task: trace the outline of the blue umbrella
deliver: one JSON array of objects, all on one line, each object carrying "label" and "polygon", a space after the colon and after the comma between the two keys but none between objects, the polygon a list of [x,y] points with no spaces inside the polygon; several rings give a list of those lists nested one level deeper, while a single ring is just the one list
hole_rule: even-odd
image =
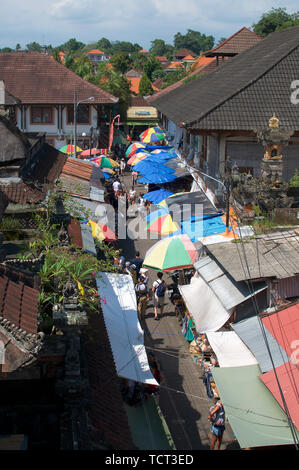
[{"label": "blue umbrella", "polygon": [[164,189],[160,189],[158,190],[152,191],[142,196],[145,199],[152,202],[153,204],[157,204],[168,197],[172,195],[173,193]]},{"label": "blue umbrella", "polygon": [[139,162],[135,165],[132,167],[134,171],[136,171],[141,174],[158,173],[168,174],[172,174],[175,173],[175,169],[167,168],[163,163],[159,163],[151,160],[152,161],[147,162],[147,157],[146,159]]},{"label": "blue umbrella", "polygon": [[141,176],[142,177],[138,179],[138,183],[153,184],[161,184],[174,181],[177,177],[176,175],[172,174],[165,173],[159,172],[154,172],[156,173],[152,173]]}]

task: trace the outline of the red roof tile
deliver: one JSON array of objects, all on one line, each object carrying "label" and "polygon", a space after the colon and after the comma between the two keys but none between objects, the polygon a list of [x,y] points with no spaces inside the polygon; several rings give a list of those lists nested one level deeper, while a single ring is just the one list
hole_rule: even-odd
[{"label": "red roof tile", "polygon": [[244,51],[250,47],[256,44],[262,40],[262,38],[252,31],[245,27],[243,27],[238,31],[220,44],[211,50],[204,53],[204,55],[208,56],[226,54],[231,55],[235,55]]},{"label": "red roof tile", "polygon": [[94,54],[103,55],[104,53],[98,49],[93,49],[88,52],[86,53],[89,54]]},{"label": "red roof tile", "polygon": [[93,103],[115,103],[118,99],[109,93],[94,85],[84,80],[66,67],[58,62],[48,55],[35,52],[29,52],[25,53],[0,53],[0,79],[4,80],[7,91],[20,99],[23,103],[34,104],[55,104],[73,104],[74,98],[74,92],[76,91],[78,101],[86,99],[91,96],[95,97]]},{"label": "red roof tile", "polygon": [[37,333],[38,299],[38,291],[28,286],[21,282],[14,282],[4,275],[0,275],[0,314],[6,319],[28,333]]}]

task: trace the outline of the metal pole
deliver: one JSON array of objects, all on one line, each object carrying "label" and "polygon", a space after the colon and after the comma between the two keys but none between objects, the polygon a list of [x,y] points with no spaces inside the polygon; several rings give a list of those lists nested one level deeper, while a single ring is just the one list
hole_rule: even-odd
[{"label": "metal pole", "polygon": [[76,91],[74,94],[74,155],[72,151],[72,156],[76,157],[77,138],[77,130],[76,128],[77,124],[77,118],[76,120],[77,112],[77,108],[76,95]]}]

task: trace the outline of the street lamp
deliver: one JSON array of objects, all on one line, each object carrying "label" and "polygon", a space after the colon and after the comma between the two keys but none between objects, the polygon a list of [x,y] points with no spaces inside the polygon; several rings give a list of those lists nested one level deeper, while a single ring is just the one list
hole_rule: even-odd
[{"label": "street lamp", "polygon": [[[78,102],[76,100],[76,93],[74,93],[74,157],[76,157],[77,138],[77,110],[80,103],[81,105],[81,103],[94,100],[94,97],[90,97],[86,99],[82,100]],[[72,152],[72,157],[73,155],[73,150]]]}]

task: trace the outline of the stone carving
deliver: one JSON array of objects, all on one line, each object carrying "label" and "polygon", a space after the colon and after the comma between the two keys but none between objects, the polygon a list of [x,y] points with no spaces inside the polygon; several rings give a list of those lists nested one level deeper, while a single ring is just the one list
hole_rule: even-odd
[{"label": "stone carving", "polygon": [[69,243],[69,239],[67,231],[64,227],[63,223],[62,222],[61,227],[57,235],[58,237],[58,241],[60,246],[65,247],[67,247]]},{"label": "stone carving", "polygon": [[70,276],[69,276],[63,290],[63,304],[73,304],[77,305],[78,303],[78,289],[76,285]]}]

